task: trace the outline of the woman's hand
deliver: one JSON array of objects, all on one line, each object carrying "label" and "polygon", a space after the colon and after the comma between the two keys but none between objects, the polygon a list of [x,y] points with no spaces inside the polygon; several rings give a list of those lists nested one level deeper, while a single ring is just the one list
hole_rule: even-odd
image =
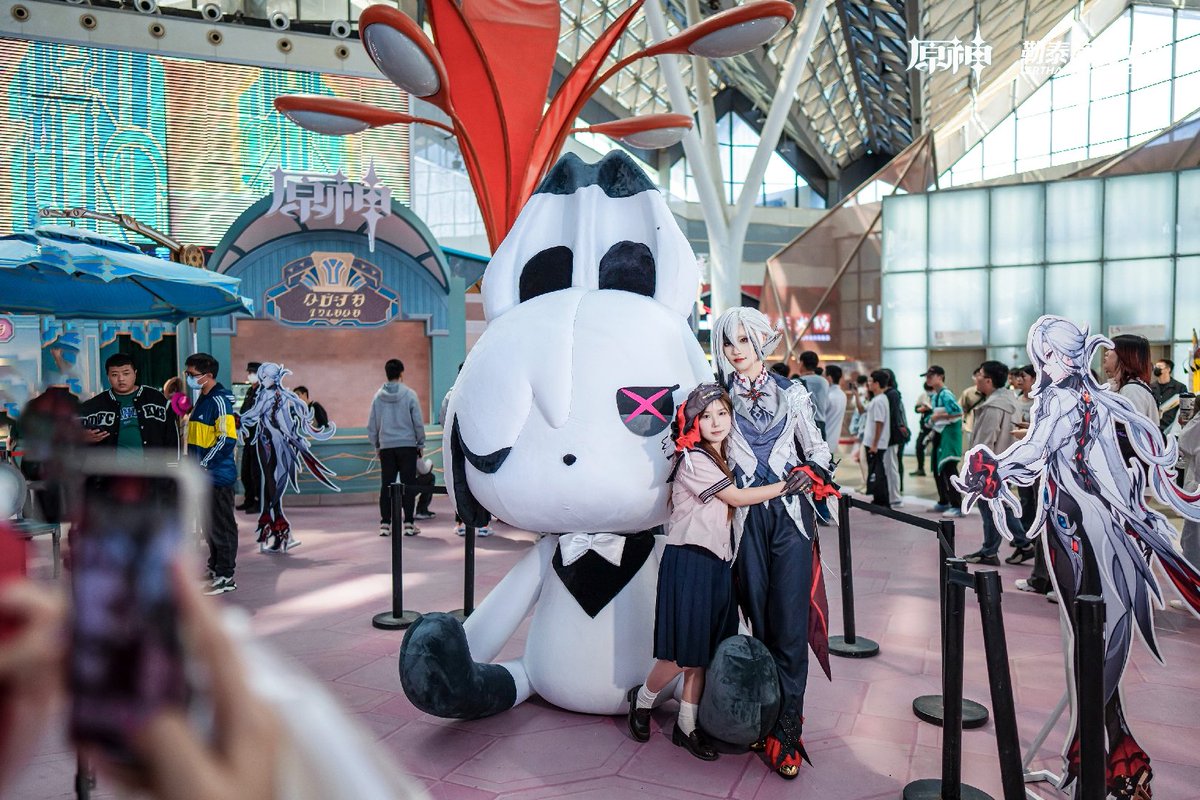
[{"label": "woman's hand", "polygon": [[174,575],[181,619],[191,654],[204,666],[209,678],[215,718],[213,741],[204,741],[189,725],[185,713],[178,708],[163,711],[147,723],[134,740],[134,749],[146,766],[135,772],[106,763],[98,756],[96,765],[121,783],[148,791],[153,797],[174,800],[274,800],[276,771],[281,738],[278,722],[269,708],[249,691],[240,657],[220,623],[216,604],[205,599],[180,568]]}]

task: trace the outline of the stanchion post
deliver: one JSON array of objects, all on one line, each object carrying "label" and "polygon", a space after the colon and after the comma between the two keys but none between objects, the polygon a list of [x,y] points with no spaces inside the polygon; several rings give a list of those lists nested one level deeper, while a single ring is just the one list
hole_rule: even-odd
[{"label": "stanchion post", "polygon": [[903,794],[904,800],[991,800],[990,796],[975,787],[962,784],[961,771],[963,715],[963,673],[965,626],[965,597],[966,585],[971,582],[965,562],[957,558],[947,559],[945,642],[942,664],[944,711],[941,778],[919,780],[906,785]]},{"label": "stanchion post", "polygon": [[[938,543],[940,591],[939,595],[942,653],[943,683],[945,682],[945,670],[949,659],[947,653],[947,594],[950,584],[949,570],[946,560],[955,558],[955,526],[952,520],[939,520],[937,524],[939,539]],[[941,695],[923,695],[914,699],[912,707],[914,713],[920,720],[936,725],[943,725],[945,700]],[[962,727],[972,729],[984,726],[990,716],[987,708],[975,701],[967,699],[961,701],[961,712]]]},{"label": "stanchion post", "polygon": [[1103,669],[1105,644],[1104,639],[1105,611],[1102,599],[1094,595],[1081,595],[1076,598],[1074,612],[1076,620],[1075,665],[1080,753],[1079,800],[1103,800],[1108,795],[1105,784],[1106,772]]},{"label": "stanchion post", "polygon": [[830,637],[828,645],[831,654],[851,658],[864,658],[879,655],[879,644],[869,639],[856,637],[850,520],[849,510],[853,500],[847,496],[838,503],[838,529],[843,627],[843,635]]},{"label": "stanchion post", "polygon": [[404,483],[396,482],[389,486],[389,495],[391,503],[391,543],[392,597],[392,607],[390,611],[374,615],[372,622],[374,627],[386,630],[399,630],[407,628],[421,616],[418,612],[405,610],[403,606],[403,563],[402,556]]},{"label": "stanchion post", "polygon": [[475,544],[476,545],[477,532],[475,527],[464,523],[464,604],[462,608],[448,612],[460,621],[464,621],[474,611]]},{"label": "stanchion post", "polygon": [[1001,605],[1002,593],[999,573],[993,569],[974,573],[977,598],[979,602],[986,659],[987,663],[1004,800],[1025,800],[1026,794],[1006,640]]},{"label": "stanchion post", "polygon": [[966,563],[956,559],[947,559],[948,575],[946,597],[946,637],[945,660],[943,664],[943,709],[942,795],[945,800],[959,800],[961,783],[963,674],[965,627],[965,588],[949,576],[949,569],[966,573]]}]

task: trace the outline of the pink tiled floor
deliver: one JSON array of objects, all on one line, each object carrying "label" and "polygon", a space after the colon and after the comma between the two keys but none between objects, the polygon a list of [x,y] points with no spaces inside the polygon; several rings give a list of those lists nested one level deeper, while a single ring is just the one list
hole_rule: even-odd
[{"label": "pink tiled floor", "polygon": [[[740,800],[799,797],[868,800],[897,797],[907,781],[939,776],[941,730],[917,721],[909,709],[914,695],[940,692],[935,549],[933,536],[855,511],[853,519],[859,633],[881,642],[882,655],[866,660],[834,659],[833,683],[814,673],[807,696],[806,743],[815,764],[790,784],[773,775],[752,755],[726,755],[714,764],[700,763],[669,743],[674,703],[656,712],[653,739],[642,746],[629,739],[623,720],[566,713],[536,699],[494,718],[458,723],[430,717],[412,708],[400,690],[396,667],[401,634],[374,630],[369,617],[389,607],[389,540],[378,537],[372,507],[295,508],[293,519],[304,545],[287,556],[260,556],[251,545],[249,517],[241,516],[244,545],[239,556],[238,591],[221,599],[249,610],[258,634],[311,670],[436,798],[736,798]],[[1177,800],[1200,798],[1200,624],[1176,610],[1158,614],[1163,667],[1138,643],[1124,685],[1132,729],[1154,759],[1156,797]],[[1022,743],[1027,744],[1044,722],[1064,688],[1057,608],[1038,596],[1016,592],[1011,583],[1029,568],[1004,566],[1004,609]],[[406,607],[418,610],[447,610],[462,606],[462,539],[453,535],[447,501],[437,498],[438,520],[422,523],[422,536],[404,539]],[[47,735],[10,796],[31,799],[71,797],[73,758],[59,728]],[[533,542],[534,536],[499,524],[496,536],[479,541],[477,595],[481,599]],[[964,780],[998,797],[1001,791],[992,724],[964,734]],[[969,606],[967,621],[966,695],[990,705],[977,612]],[[836,531],[822,530],[835,633],[841,632]],[[1056,769],[1066,725],[1062,721],[1033,766]],[[959,524],[959,552],[973,550],[981,538],[978,516]],[[523,628],[502,655],[520,653]]]}]

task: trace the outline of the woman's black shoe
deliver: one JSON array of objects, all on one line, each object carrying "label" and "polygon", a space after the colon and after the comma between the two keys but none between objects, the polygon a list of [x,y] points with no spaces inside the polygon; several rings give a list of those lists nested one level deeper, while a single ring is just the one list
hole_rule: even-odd
[{"label": "woman's black shoe", "polygon": [[676,723],[672,735],[672,744],[686,748],[693,756],[706,761],[714,761],[718,758],[718,754],[711,744],[703,736],[697,727],[691,734],[685,736]]},{"label": "woman's black shoe", "polygon": [[1012,565],[1024,563],[1035,558],[1035,552],[1034,545],[1029,545],[1022,548],[1017,548],[1009,557],[1005,559],[1005,563]]},{"label": "woman's black shoe", "polygon": [[629,730],[634,739],[640,742],[647,742],[650,737],[650,723],[651,709],[641,709],[637,707],[637,697],[641,684],[629,690],[627,697],[629,708],[627,716]]}]

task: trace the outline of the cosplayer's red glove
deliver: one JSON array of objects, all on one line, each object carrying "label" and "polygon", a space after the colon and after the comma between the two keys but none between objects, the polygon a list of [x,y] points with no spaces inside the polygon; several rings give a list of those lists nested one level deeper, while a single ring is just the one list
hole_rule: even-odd
[{"label": "cosplayer's red glove", "polygon": [[[793,468],[788,478],[785,488],[785,493],[790,494],[796,491],[803,491],[806,483],[810,487],[814,499],[821,500],[831,497],[841,497],[838,485],[827,480],[811,467],[806,464]],[[793,484],[796,488],[793,491]]]}]

